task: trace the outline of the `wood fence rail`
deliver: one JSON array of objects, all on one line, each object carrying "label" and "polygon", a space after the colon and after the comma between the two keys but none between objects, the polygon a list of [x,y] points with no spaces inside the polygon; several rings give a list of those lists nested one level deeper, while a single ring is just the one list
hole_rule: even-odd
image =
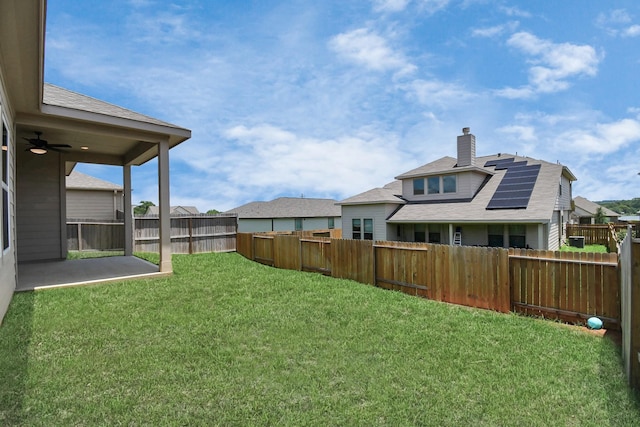
[{"label": "wood fence rail", "polygon": [[441,301],[504,312],[512,311],[583,324],[589,316],[600,316],[608,328],[620,329],[620,284],[617,254],[595,254],[572,252],[560,252],[438,245],[424,243],[386,242],[302,237],[294,235],[238,233],[237,251],[247,258],[279,268],[316,272],[339,278],[351,279],[359,282]]},{"label": "wood fence rail", "polygon": [[[237,217],[228,215],[199,215],[195,216],[182,216],[170,217],[172,252],[186,254],[212,252],[228,252],[236,250]],[[69,250],[124,250],[124,224],[111,222],[69,221],[67,225],[67,246]],[[155,216],[134,217],[134,251],[141,252],[159,252],[159,218]]]}]

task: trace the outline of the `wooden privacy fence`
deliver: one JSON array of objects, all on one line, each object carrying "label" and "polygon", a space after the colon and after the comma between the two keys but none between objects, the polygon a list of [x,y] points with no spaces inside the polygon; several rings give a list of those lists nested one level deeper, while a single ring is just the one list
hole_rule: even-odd
[{"label": "wooden privacy fence", "polygon": [[[175,216],[170,218],[172,253],[180,253],[228,252],[236,250],[237,216],[223,215],[201,215],[199,216]],[[69,250],[124,250],[124,224],[120,222],[95,222],[85,221],[71,221],[67,223],[67,246]],[[134,251],[141,252],[159,252],[159,219],[156,215],[152,217],[146,216],[134,218]]]},{"label": "wooden privacy fence", "polygon": [[620,329],[620,281],[616,254],[563,253],[558,252],[440,245],[418,243],[308,238],[289,235],[277,235],[238,233],[237,251],[247,258],[279,268],[317,272],[337,278],[344,278],[435,300],[503,312],[513,311],[578,323],[594,315],[601,317],[608,328]]},{"label": "wooden privacy fence", "polygon": [[75,221],[67,222],[67,249],[80,251],[91,250],[103,250],[107,251],[114,250],[122,250],[124,247],[124,224],[117,222],[110,222],[106,221],[102,222],[90,221]]},{"label": "wooden privacy fence", "polygon": [[617,253],[558,252],[538,250],[509,249],[509,262],[512,302],[514,311],[529,314],[540,315],[570,322],[583,323],[591,316],[599,316],[607,328],[620,329],[620,283]]},{"label": "wooden privacy fence", "polygon": [[[197,215],[195,216],[172,216],[170,220],[171,233],[172,253],[183,254],[214,252],[227,252],[236,250],[237,216],[233,215]],[[159,217],[155,216],[134,217],[135,226],[134,231],[134,251],[147,252],[159,252]]]},{"label": "wooden privacy fence", "polygon": [[573,236],[583,236],[585,245],[605,245],[610,252],[617,252],[617,232],[628,229],[626,225],[606,224],[585,225],[575,224],[567,224],[566,229],[566,235],[570,237]]},{"label": "wooden privacy fence", "polygon": [[631,227],[621,245],[620,256],[621,291],[621,318],[622,340],[622,356],[625,373],[631,386],[636,390],[640,390],[640,239],[632,239]]}]

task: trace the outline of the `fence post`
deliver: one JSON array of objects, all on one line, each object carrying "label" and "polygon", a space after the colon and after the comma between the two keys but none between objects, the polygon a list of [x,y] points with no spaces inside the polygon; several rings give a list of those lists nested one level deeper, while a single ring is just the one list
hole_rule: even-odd
[{"label": "fence post", "polygon": [[631,288],[629,293],[630,297],[629,305],[630,311],[629,333],[630,339],[630,354],[628,355],[630,363],[630,373],[629,382],[632,388],[640,391],[640,242],[635,242],[631,240],[631,278],[629,283]]},{"label": "fence post", "polygon": [[193,254],[193,232],[192,221],[192,217],[189,217],[188,219],[189,239],[189,254]]},{"label": "fence post", "polygon": [[78,251],[82,251],[82,231],[81,233],[82,228],[82,224],[78,222],[77,227],[78,245]]}]

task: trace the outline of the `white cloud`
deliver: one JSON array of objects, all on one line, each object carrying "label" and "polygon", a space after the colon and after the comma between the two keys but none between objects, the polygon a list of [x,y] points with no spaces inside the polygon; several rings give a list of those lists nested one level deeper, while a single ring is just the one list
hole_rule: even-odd
[{"label": "white cloud", "polygon": [[635,24],[627,28],[622,31],[622,35],[626,37],[633,37],[640,36],[640,25]]},{"label": "white cloud", "polygon": [[509,125],[497,129],[497,131],[502,133],[509,134],[513,135],[520,140],[527,142],[532,141],[536,141],[537,139],[535,128],[532,126]]},{"label": "white cloud", "polygon": [[225,151],[222,155],[224,160],[219,166],[226,169],[229,185],[249,191],[253,194],[272,194],[287,191],[291,194],[336,194],[347,197],[375,186],[384,185],[380,180],[390,179],[403,168],[404,161],[399,153],[397,139],[382,135],[377,131],[365,129],[333,139],[324,139],[302,136],[269,124],[251,126],[240,125],[229,128],[224,136],[240,145],[234,152]]},{"label": "white cloud", "polygon": [[518,32],[510,37],[507,44],[528,55],[531,66],[529,70],[529,85],[517,89],[506,88],[496,93],[509,98],[528,98],[539,93],[552,93],[567,89],[570,85],[569,78],[584,76],[595,76],[601,57],[592,46],[567,43],[554,43],[548,40],[541,39],[528,32]]},{"label": "white cloud", "polygon": [[380,12],[398,12],[404,10],[407,6],[411,0],[374,0],[374,10]]},{"label": "white cloud", "polygon": [[379,71],[396,70],[405,73],[413,71],[417,68],[412,64],[400,53],[396,52],[390,48],[385,38],[378,35],[365,28],[361,28],[348,32],[339,34],[331,39],[329,44],[332,49],[342,56],[367,68]]},{"label": "white cloud", "polygon": [[477,37],[487,37],[489,38],[499,36],[507,32],[513,32],[519,25],[519,21],[511,21],[511,22],[504,24],[493,26],[492,27],[476,28],[472,30],[472,36]]},{"label": "white cloud", "polygon": [[626,24],[631,22],[631,17],[625,9],[618,9],[610,11],[609,13],[600,13],[596,19],[596,23],[600,26],[605,26],[613,24]]},{"label": "white cloud", "polygon": [[444,82],[436,80],[425,80],[417,79],[410,83],[407,87],[422,105],[430,105],[451,107],[467,101],[476,95],[466,90],[463,86],[453,83]]},{"label": "white cloud", "polygon": [[509,16],[515,16],[525,18],[529,18],[531,17],[531,13],[527,11],[521,9],[517,7],[509,7],[501,6],[500,5],[499,10]]},{"label": "white cloud", "polygon": [[418,0],[418,5],[421,10],[426,10],[428,13],[433,14],[447,7],[450,1],[451,0]]},{"label": "white cloud", "polygon": [[603,13],[599,14],[596,20],[596,25],[604,30],[609,34],[613,36],[630,37],[635,37],[640,36],[640,25],[636,24],[630,25],[632,21],[632,16],[624,9],[617,9],[607,13]]},{"label": "white cloud", "polygon": [[574,150],[578,150],[582,155],[597,154],[606,154],[615,152],[629,146],[631,143],[640,142],[640,121],[632,119],[623,119],[615,122],[605,123],[598,123],[593,126],[580,129],[574,129],[563,132],[556,138],[559,148],[564,148]]}]

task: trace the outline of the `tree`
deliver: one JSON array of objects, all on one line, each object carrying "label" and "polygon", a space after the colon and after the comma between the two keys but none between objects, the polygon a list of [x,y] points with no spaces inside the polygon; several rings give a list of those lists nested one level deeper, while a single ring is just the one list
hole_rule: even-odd
[{"label": "tree", "polygon": [[594,219],[595,217],[595,224],[605,224],[607,219],[607,218],[602,207],[598,207],[595,214]]},{"label": "tree", "polygon": [[211,209],[206,212],[209,215],[216,215],[220,213],[221,212],[215,209]]},{"label": "tree", "polygon": [[142,215],[146,214],[147,211],[149,206],[155,206],[154,202],[148,201],[141,201],[140,204],[134,207],[134,215]]}]

